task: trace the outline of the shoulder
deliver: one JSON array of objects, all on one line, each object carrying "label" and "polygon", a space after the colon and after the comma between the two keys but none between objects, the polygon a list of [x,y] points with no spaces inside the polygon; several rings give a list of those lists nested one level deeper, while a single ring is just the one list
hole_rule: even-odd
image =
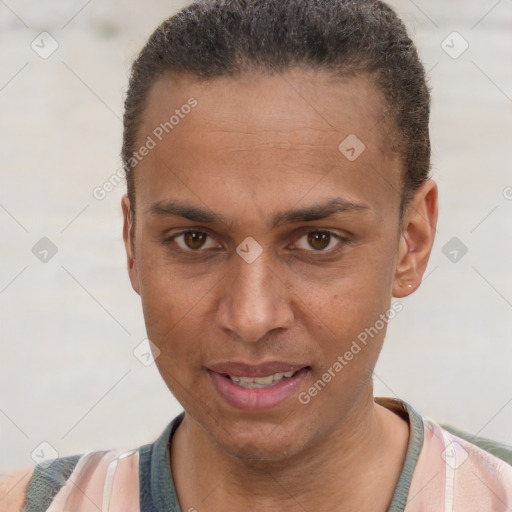
[{"label": "shoulder", "polygon": [[70,511],[79,512],[86,510],[108,510],[112,512],[140,512],[139,503],[142,495],[147,500],[152,501],[152,477],[161,480],[161,475],[153,475],[154,464],[162,464],[163,468],[168,470],[165,462],[167,453],[166,448],[172,430],[180,423],[181,415],[169,424],[157,440],[129,450],[121,449],[99,450],[47,460],[31,468],[0,476],[0,512],[43,512],[47,510],[54,512]]},{"label": "shoulder", "polygon": [[477,446],[485,451],[506,462],[512,466],[512,446],[504,443],[481,436],[474,435],[462,429],[446,423],[438,423],[442,428],[452,434],[467,441],[472,444]]},{"label": "shoulder", "polygon": [[56,458],[37,465],[27,477],[22,490],[15,492],[9,502],[9,508],[3,508],[0,501],[0,512],[42,512],[48,510],[57,512],[71,510],[75,512],[91,509],[91,505],[96,509],[128,512],[137,510],[139,486],[138,482],[139,454],[138,449],[128,451],[112,450],[94,451],[79,455]]},{"label": "shoulder", "polygon": [[[443,484],[440,490],[447,500],[454,505],[466,510],[488,510],[503,511],[512,509],[512,466],[506,462],[469,440],[454,434],[438,424],[433,419],[425,418],[425,443],[424,448],[427,450],[431,468],[439,470]],[[495,443],[487,439],[485,446]],[[475,438],[478,443],[484,438]],[[498,444],[504,449],[507,445]]]},{"label": "shoulder", "polygon": [[20,512],[22,509],[28,485],[33,473],[34,468],[28,468],[7,474],[0,475],[0,512]]},{"label": "shoulder", "polygon": [[467,463],[466,472],[471,472],[474,476],[493,481],[497,483],[502,482],[510,490],[509,497],[512,501],[512,466],[507,460],[512,454],[512,448],[500,443],[484,438],[472,437],[457,435],[445,428],[445,426],[440,426],[445,442],[445,447],[444,458],[447,465],[454,466],[454,469],[462,468]]},{"label": "shoulder", "polygon": [[[470,491],[473,502],[480,504],[480,510],[490,509],[498,511],[512,510],[512,466],[506,462],[474,443],[453,434],[443,429],[446,436],[452,443],[460,461],[460,467],[456,463],[454,467],[454,478],[458,477],[464,484],[465,493]],[[456,474],[460,469],[460,475]]]},{"label": "shoulder", "polygon": [[46,510],[54,497],[65,484],[83,455],[74,455],[48,460],[35,466],[0,476],[0,512],[28,512]]}]

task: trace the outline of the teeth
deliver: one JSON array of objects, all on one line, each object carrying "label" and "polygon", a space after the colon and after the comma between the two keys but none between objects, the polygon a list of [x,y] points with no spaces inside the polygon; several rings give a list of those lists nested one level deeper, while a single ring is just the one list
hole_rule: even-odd
[{"label": "teeth", "polygon": [[279,373],[263,377],[241,377],[228,375],[233,382],[242,387],[251,388],[261,388],[268,387],[275,384],[279,382],[285,378],[290,378],[297,372],[294,371]]}]

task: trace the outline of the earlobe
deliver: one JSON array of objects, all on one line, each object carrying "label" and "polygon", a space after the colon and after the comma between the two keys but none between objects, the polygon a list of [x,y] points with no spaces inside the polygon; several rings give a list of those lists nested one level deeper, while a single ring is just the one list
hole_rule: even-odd
[{"label": "earlobe", "polygon": [[129,277],[133,288],[136,292],[140,294],[139,287],[138,271],[137,266],[135,247],[135,234],[133,213],[128,196],[124,195],[121,201],[121,205],[123,213],[123,238],[126,252]]},{"label": "earlobe", "polygon": [[438,213],[438,199],[437,184],[430,178],[421,185],[408,205],[404,214],[402,231],[399,244],[397,264],[393,289],[393,296],[397,298],[409,295],[419,287],[430,256],[435,236]]}]

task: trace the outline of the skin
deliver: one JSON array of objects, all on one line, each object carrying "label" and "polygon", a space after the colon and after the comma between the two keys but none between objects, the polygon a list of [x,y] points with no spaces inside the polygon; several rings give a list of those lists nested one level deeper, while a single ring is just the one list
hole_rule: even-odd
[{"label": "skin", "polygon": [[25,497],[27,487],[33,472],[34,468],[30,468],[26,468],[6,475],[0,475],[0,511],[4,512],[17,512],[21,511]]},{"label": "skin", "polygon": [[[164,381],[187,412],[172,441],[171,468],[182,510],[259,510],[386,511],[405,458],[409,433],[408,422],[373,401],[372,375],[385,335],[385,327],[306,406],[294,396],[271,410],[256,412],[239,411],[226,403],[216,392],[206,369],[212,364],[225,361],[261,362],[275,360],[309,365],[309,373],[299,391],[306,391],[349,348],[353,340],[390,308],[392,297],[403,297],[418,289],[430,255],[437,221],[437,186],[431,179],[420,187],[399,221],[402,167],[399,155],[390,149],[391,126],[381,122],[385,102],[366,75],[340,80],[320,71],[296,70],[279,75],[250,73],[203,83],[189,77],[160,77],[150,92],[139,136],[141,146],[154,129],[193,96],[199,104],[135,167],[136,205],[123,198],[124,236],[131,284],[141,298],[148,336],[160,352],[155,361]],[[274,216],[289,210],[324,203],[336,197],[361,206],[329,217],[272,226]],[[222,215],[223,222],[199,222],[152,211],[152,205],[177,200]],[[355,161],[349,161],[337,148],[348,134],[356,134],[367,148]],[[248,235],[261,245],[262,254],[249,264],[235,252]],[[346,242],[331,238],[327,247],[309,244],[308,233],[321,231],[343,236]],[[185,230],[207,233],[203,245],[183,236],[169,238]]]}]

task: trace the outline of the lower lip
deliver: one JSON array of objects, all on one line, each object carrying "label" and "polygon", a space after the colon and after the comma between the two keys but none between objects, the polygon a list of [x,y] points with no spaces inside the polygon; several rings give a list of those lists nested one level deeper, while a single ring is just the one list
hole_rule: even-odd
[{"label": "lower lip", "polygon": [[272,386],[264,388],[245,388],[237,385],[228,378],[218,373],[211,371],[209,373],[215,388],[221,397],[230,405],[238,409],[248,411],[260,411],[270,409],[280,404],[293,395],[297,393],[298,389],[309,373],[309,368],[303,368],[295,373],[292,377],[287,378]]}]

